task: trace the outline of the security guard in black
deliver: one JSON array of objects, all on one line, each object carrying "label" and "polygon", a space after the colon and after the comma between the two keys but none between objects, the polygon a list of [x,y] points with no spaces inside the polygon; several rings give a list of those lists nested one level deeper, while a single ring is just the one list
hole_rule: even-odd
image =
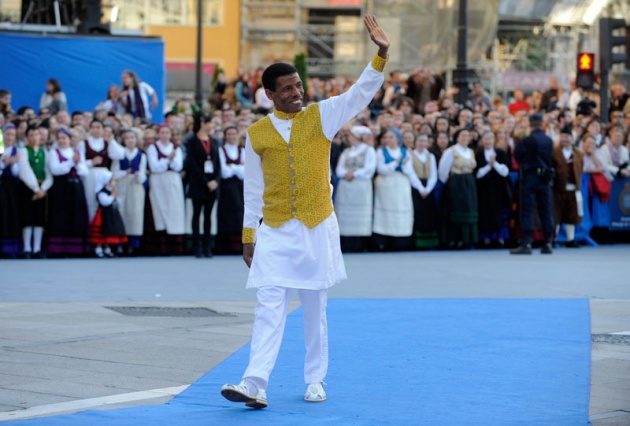
[{"label": "security guard in black", "polygon": [[530,116],[531,134],[517,143],[514,154],[515,158],[518,163],[521,174],[521,216],[522,246],[512,251],[513,254],[530,254],[533,237],[534,210],[537,205],[545,240],[541,253],[550,254],[554,231],[554,227],[550,202],[551,182],[553,178],[552,158],[553,150],[553,142],[542,130],[543,117],[539,112]]}]

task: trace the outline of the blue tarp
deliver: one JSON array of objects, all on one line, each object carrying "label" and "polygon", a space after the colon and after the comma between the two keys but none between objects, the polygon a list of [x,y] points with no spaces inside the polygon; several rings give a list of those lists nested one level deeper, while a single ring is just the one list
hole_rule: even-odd
[{"label": "blue tarp", "polygon": [[69,111],[80,110],[93,110],[97,104],[105,100],[109,86],[114,83],[121,86],[121,73],[127,69],[135,71],[141,80],[151,85],[157,92],[160,104],[152,112],[154,121],[161,122],[165,90],[165,75],[164,44],[163,40],[152,38],[115,38],[57,35],[49,36],[9,33],[0,33],[0,87],[12,91],[12,106],[15,111],[22,106],[27,105],[38,111],[40,98],[45,89],[48,78],[56,78],[67,96]]},{"label": "blue tarp", "polygon": [[290,315],[278,361],[270,380],[267,394],[270,407],[263,410],[253,410],[226,400],[218,393],[223,383],[239,381],[248,361],[249,347],[245,347],[220,364],[167,404],[105,411],[96,410],[75,414],[11,422],[10,425],[47,426],[103,425],[114,426],[162,425],[175,426],[242,425],[428,425],[432,426],[473,425],[588,425],[591,345],[589,299],[331,299],[328,310],[330,338],[330,369],[326,379],[328,400],[323,404],[304,403],[303,363],[304,358],[303,321],[301,309]]}]

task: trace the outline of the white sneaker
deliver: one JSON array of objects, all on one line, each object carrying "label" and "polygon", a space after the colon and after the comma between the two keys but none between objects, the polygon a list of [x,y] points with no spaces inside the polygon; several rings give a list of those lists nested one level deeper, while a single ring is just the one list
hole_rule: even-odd
[{"label": "white sneaker", "polygon": [[318,383],[313,383],[308,385],[304,398],[305,401],[310,402],[322,402],[327,399],[326,394],[323,388],[323,381]]},{"label": "white sneaker", "polygon": [[221,388],[221,394],[230,401],[235,402],[244,402],[246,406],[257,409],[266,408],[268,405],[266,395],[266,390],[257,388],[257,394],[254,396],[249,393],[244,380],[242,380],[238,385],[226,384]]}]

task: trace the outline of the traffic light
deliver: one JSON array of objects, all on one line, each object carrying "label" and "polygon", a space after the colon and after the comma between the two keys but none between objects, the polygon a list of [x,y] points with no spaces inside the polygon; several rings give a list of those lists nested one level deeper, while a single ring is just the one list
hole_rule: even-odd
[{"label": "traffic light", "polygon": [[600,72],[603,74],[609,72],[613,65],[620,63],[625,63],[627,55],[624,48],[624,52],[614,52],[613,49],[618,46],[626,46],[627,42],[625,35],[614,35],[615,30],[622,29],[625,31],[626,23],[625,19],[613,18],[601,18],[599,22],[599,38],[600,60]]},{"label": "traffic light", "polygon": [[577,56],[577,72],[576,79],[575,83],[577,87],[583,88],[589,90],[593,88],[595,82],[594,63],[594,54],[590,53],[580,52]]}]

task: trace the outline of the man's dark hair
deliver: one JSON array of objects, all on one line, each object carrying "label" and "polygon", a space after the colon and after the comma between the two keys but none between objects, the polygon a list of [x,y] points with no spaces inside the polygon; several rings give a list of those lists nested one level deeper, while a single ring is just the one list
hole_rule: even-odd
[{"label": "man's dark hair", "polygon": [[540,113],[535,113],[531,115],[530,115],[529,119],[530,125],[533,128],[541,128],[543,123],[543,115]]},{"label": "man's dark hair", "polygon": [[10,91],[6,89],[0,89],[0,97],[3,97],[7,95],[8,94],[10,94]]},{"label": "man's dark hair", "polygon": [[25,135],[28,136],[31,132],[35,131],[39,132],[39,130],[37,126],[33,125],[29,125],[26,130]]},{"label": "man's dark hair", "polygon": [[264,88],[269,90],[275,93],[276,87],[276,80],[280,77],[297,73],[297,69],[291,65],[286,63],[275,63],[266,68],[262,76],[262,83]]},{"label": "man's dark hair", "polygon": [[77,110],[73,112],[72,111],[71,117],[74,118],[76,116],[81,115],[82,117],[83,113],[84,112]]}]

